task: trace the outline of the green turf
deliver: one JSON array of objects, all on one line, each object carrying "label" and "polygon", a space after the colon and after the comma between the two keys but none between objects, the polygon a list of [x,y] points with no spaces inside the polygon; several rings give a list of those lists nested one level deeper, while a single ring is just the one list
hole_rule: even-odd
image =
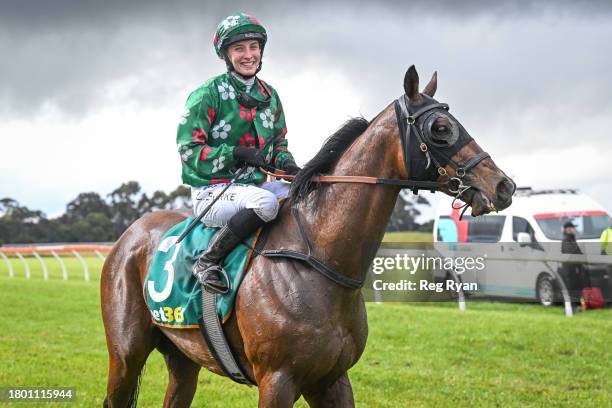
[{"label": "green turf", "polygon": [[[612,309],[589,311],[566,319],[561,308],[544,308],[537,305],[468,302],[468,310],[460,313],[454,304],[368,304],[370,335],[364,356],[350,373],[358,407],[534,406],[600,407],[609,405],[612,398]],[[81,280],[76,269],[74,279],[64,282],[59,277],[45,282],[36,274],[28,281],[22,275],[9,279],[5,269],[0,269],[0,305],[4,318],[0,320],[0,386],[76,387],[78,399],[73,403],[52,406],[85,407],[102,406],[105,389],[107,358],[99,305],[98,271],[92,266],[93,282],[88,284]],[[194,406],[219,407],[256,407],[257,389],[239,385],[203,370],[200,375]],[[168,377],[160,355],[155,351],[148,361],[139,400],[140,407],[160,407]],[[0,404],[24,408],[27,404]],[[99,261],[89,259],[99,267]],[[296,406],[306,406],[301,400]]]},{"label": "green turf", "polygon": [[383,242],[398,242],[402,243],[413,242],[432,242],[433,238],[431,232],[387,232],[384,237]]}]

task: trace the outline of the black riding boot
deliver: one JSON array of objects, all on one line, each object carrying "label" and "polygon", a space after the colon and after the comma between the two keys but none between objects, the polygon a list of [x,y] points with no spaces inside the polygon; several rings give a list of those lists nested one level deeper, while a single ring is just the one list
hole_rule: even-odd
[{"label": "black riding boot", "polygon": [[193,273],[208,292],[215,293],[224,294],[229,291],[229,283],[226,275],[220,264],[233,248],[252,233],[265,222],[251,209],[243,209],[234,215],[229,221],[227,226],[223,227],[212,239],[207,249],[194,264]]}]

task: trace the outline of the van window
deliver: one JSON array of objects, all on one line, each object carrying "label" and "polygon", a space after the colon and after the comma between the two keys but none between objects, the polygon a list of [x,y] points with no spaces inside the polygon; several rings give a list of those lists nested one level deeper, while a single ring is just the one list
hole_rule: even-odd
[{"label": "van window", "polygon": [[437,238],[437,242],[458,242],[458,229],[456,224],[450,217],[446,216],[441,216],[438,221]]},{"label": "van window", "polygon": [[464,218],[468,223],[468,227],[467,242],[499,242],[501,237],[506,216],[489,216],[487,215],[478,217],[464,216]]},{"label": "van window", "polygon": [[547,238],[555,240],[563,240],[562,227],[566,222],[571,221],[577,228],[576,239],[595,239],[599,237],[604,229],[607,228],[610,218],[604,211],[585,211],[583,212],[572,212],[548,214],[537,214],[533,216]]},{"label": "van window", "polygon": [[517,242],[518,233],[523,232],[529,233],[533,240],[534,235],[534,231],[530,224],[525,218],[513,216],[512,221],[512,232],[513,240]]}]

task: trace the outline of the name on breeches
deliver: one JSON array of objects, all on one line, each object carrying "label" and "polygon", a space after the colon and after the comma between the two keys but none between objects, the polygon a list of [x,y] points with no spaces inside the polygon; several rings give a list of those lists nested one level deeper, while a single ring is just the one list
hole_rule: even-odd
[{"label": "name on breeches", "polygon": [[432,282],[425,280],[419,280],[418,282],[406,280],[402,280],[397,282],[384,282],[381,280],[374,280],[373,285],[373,289],[379,291],[414,291],[418,290],[423,291],[433,291],[439,293],[446,291],[452,291],[457,292],[462,291],[477,291],[477,283],[464,283],[447,280],[444,282]]},{"label": "name on breeches", "polygon": [[[210,201],[214,199],[215,197],[214,192],[199,192],[197,196],[196,197],[197,200],[203,200]],[[236,196],[236,192],[227,192],[221,196],[218,200],[221,201],[235,201]]]}]

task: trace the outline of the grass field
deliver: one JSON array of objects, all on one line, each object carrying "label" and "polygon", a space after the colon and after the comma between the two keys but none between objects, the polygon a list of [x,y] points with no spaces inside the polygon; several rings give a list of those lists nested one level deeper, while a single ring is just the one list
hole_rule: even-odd
[{"label": "grass field", "polygon": [[[612,397],[612,309],[591,311],[567,319],[559,308],[544,308],[534,305],[471,302],[465,312],[459,312],[454,304],[368,304],[370,335],[364,356],[350,373],[358,407],[534,406],[600,407],[611,405]],[[99,306],[98,281],[100,260],[88,258],[91,263],[92,283],[83,283],[77,263],[69,281],[61,281],[61,272],[50,264],[51,279],[45,282],[36,260],[32,261],[32,279],[26,280],[16,265],[16,278],[9,279],[5,264],[0,267],[0,305],[4,318],[0,319],[0,387],[15,386],[76,387],[77,399],[66,407],[101,407],[105,391],[107,357]],[[194,406],[217,407],[256,407],[257,390],[237,384],[202,370]],[[163,400],[167,376],[161,356],[155,351],[148,361],[139,399],[140,407],[160,407]],[[306,407],[302,400],[296,406]]]},{"label": "grass field", "polygon": [[403,243],[412,242],[432,242],[433,238],[432,233],[422,232],[387,232],[384,237],[383,242],[399,242]]}]

